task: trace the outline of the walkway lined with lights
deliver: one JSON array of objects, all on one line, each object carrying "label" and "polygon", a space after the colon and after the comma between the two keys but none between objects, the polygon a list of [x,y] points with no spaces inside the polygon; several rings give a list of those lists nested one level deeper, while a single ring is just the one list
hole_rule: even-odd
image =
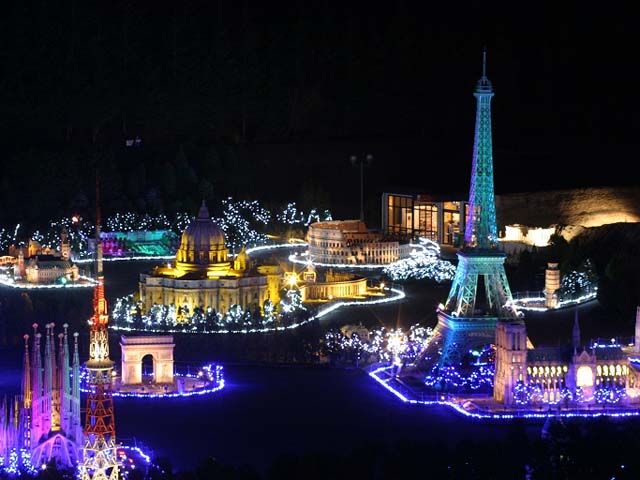
[{"label": "walkway lined with lights", "polygon": [[0,285],[17,289],[48,289],[81,288],[93,288],[97,283],[96,279],[81,275],[79,277],[84,283],[69,283],[67,282],[63,283],[41,284],[22,282],[16,282],[5,275],[0,275]]},{"label": "walkway lined with lights", "polygon": [[[211,380],[203,380],[204,384],[200,387],[194,387],[190,390],[182,391],[170,391],[160,392],[141,386],[141,391],[127,391],[121,390],[117,387],[112,390],[112,396],[122,398],[151,398],[158,399],[196,396],[213,394],[220,391],[225,387],[224,370],[223,366],[218,364],[208,364],[200,369],[197,374],[183,373],[174,373],[174,377],[179,377],[191,379],[201,379],[206,375]],[[87,385],[87,373],[85,369],[81,374],[81,381],[83,382],[80,389],[83,393],[87,393],[89,389]]]},{"label": "walkway lined with lights", "polygon": [[381,298],[369,300],[341,301],[333,302],[320,309],[316,314],[303,321],[286,326],[280,327],[243,329],[237,330],[220,330],[201,332],[203,331],[192,331],[185,329],[178,330],[174,329],[136,329],[114,325],[110,327],[112,330],[127,331],[134,331],[160,333],[182,333],[205,334],[231,334],[268,333],[278,332],[295,329],[311,322],[315,320],[319,320],[330,313],[343,307],[354,306],[368,306],[399,301],[406,297],[404,291],[399,288],[389,287],[384,287],[384,290],[391,292],[391,295]]},{"label": "walkway lined with lights", "polygon": [[397,379],[391,374],[393,366],[382,366],[369,371],[369,376],[404,403],[412,405],[449,407],[456,412],[469,418],[483,420],[510,420],[516,418],[540,419],[550,417],[576,418],[605,417],[623,418],[640,416],[640,408],[625,408],[604,406],[592,408],[590,404],[582,408],[567,408],[547,406],[539,409],[506,407],[502,404],[495,403],[495,408],[481,408],[470,400],[447,393],[430,394],[431,399],[426,399],[424,394],[419,395]]}]

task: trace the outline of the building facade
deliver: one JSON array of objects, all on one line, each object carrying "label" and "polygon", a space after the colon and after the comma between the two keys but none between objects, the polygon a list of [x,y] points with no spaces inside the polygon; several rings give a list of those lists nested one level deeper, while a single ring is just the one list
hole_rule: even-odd
[{"label": "building facade", "polygon": [[401,238],[416,239],[420,236],[444,245],[461,246],[463,236],[465,228],[465,219],[467,215],[468,204],[467,200],[452,200],[432,195],[422,194],[382,193],[382,230],[390,235]]},{"label": "building facade", "polygon": [[636,403],[640,400],[640,306],[636,318],[636,335],[632,345],[617,343],[600,344],[592,342],[588,345],[581,345],[577,316],[574,327],[572,343],[564,346],[535,348],[527,342],[525,325],[515,322],[500,322],[496,329],[496,353],[494,387],[494,399],[506,405],[527,405],[565,403],[599,404]]},{"label": "building facade", "polygon": [[22,378],[22,394],[11,401],[4,401],[0,407],[0,457],[9,458],[13,452],[27,452],[31,458],[31,463],[36,469],[49,462],[53,462],[64,467],[75,467],[81,458],[81,450],[83,439],[80,405],[80,381],[77,333],[74,334],[74,349],[72,359],[69,350],[67,327],[65,323],[63,333],[54,336],[54,324],[47,324],[44,335],[37,332],[37,323],[34,327],[34,335],[29,346],[29,335],[25,335],[25,347]]},{"label": "building facade", "polygon": [[346,272],[335,272],[330,269],[317,275],[315,271],[311,265],[303,274],[304,283],[300,287],[300,293],[303,302],[324,301],[330,301],[336,299],[347,299],[362,298],[366,297],[368,293],[367,284],[367,278]]},{"label": "building facade", "polygon": [[43,249],[38,242],[30,240],[27,250],[27,257],[24,256],[24,249],[20,248],[18,251],[18,256],[17,260],[14,264],[14,279],[20,281],[26,281],[27,283],[44,284],[74,282],[79,281],[79,269],[77,265],[72,262],[70,245],[67,232],[63,229],[61,233],[61,241],[59,253],[49,249]]},{"label": "building facade", "polygon": [[102,248],[105,255],[116,257],[134,255],[155,255],[164,256],[174,254],[178,246],[179,238],[176,234],[169,230],[151,230],[149,231],[115,232],[101,232],[101,238]]}]

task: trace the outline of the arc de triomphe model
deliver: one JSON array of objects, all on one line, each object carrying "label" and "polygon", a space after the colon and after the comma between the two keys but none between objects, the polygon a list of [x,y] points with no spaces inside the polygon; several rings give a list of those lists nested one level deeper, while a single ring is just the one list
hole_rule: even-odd
[{"label": "arc de triomphe model", "polygon": [[120,340],[122,362],[121,366],[122,378],[121,380],[123,385],[142,384],[142,360],[144,356],[151,355],[153,359],[153,370],[154,374],[153,383],[173,383],[174,365],[173,349],[175,345],[173,341],[173,336],[169,335],[147,336],[126,336],[122,335]]}]

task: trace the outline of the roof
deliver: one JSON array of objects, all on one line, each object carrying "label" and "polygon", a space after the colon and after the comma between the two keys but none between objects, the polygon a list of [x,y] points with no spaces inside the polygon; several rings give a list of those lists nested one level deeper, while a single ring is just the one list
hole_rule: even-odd
[{"label": "roof", "polygon": [[531,350],[527,350],[527,362],[530,363],[557,362],[570,363],[572,358],[572,347],[539,347]]}]

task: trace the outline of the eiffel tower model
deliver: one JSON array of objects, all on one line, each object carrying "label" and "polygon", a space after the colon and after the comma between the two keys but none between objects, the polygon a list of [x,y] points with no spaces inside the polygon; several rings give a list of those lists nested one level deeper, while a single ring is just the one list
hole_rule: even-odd
[{"label": "eiffel tower model", "polygon": [[483,53],[482,75],[474,92],[477,102],[471,183],[463,249],[458,251],[458,266],[446,303],[437,309],[438,321],[433,338],[426,350],[424,361],[441,366],[459,366],[472,350],[478,350],[495,341],[495,331],[498,321],[518,321],[518,313],[512,305],[512,296],[504,268],[506,255],[499,249],[498,242],[494,193],[491,118],[490,102],[494,94],[492,85],[486,75],[486,49]]}]

